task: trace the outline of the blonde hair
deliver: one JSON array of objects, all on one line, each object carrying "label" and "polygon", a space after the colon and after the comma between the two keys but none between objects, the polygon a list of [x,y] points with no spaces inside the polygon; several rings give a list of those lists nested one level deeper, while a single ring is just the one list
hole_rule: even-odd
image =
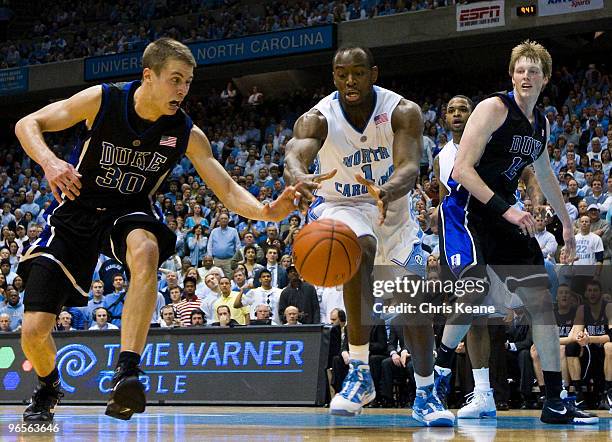
[{"label": "blonde hair", "polygon": [[534,41],[526,40],[512,49],[509,67],[509,73],[512,77],[517,60],[518,61],[522,56],[534,62],[541,62],[543,74],[545,78],[550,78],[552,71],[552,58],[549,52],[540,44]]},{"label": "blonde hair", "polygon": [[147,45],[144,51],[142,61],[143,68],[151,68],[158,76],[168,59],[177,60],[197,68],[196,61],[190,49],[185,45],[173,39],[167,38],[161,38]]}]

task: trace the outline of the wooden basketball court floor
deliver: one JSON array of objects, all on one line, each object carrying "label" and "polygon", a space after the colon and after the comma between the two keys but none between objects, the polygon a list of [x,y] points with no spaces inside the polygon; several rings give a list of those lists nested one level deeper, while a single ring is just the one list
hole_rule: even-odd
[{"label": "wooden basketball court floor", "polygon": [[539,411],[519,411],[499,412],[498,419],[484,420],[459,420],[454,428],[423,428],[410,417],[410,410],[366,409],[362,415],[353,418],[332,416],[323,408],[263,407],[193,406],[149,406],[144,414],[136,415],[128,422],[115,420],[104,415],[104,406],[59,406],[56,411],[57,433],[17,433],[10,430],[10,424],[20,424],[23,406],[0,406],[0,441],[57,441],[80,442],[99,440],[116,442],[131,441],[253,441],[257,442],[288,441],[407,441],[444,441],[448,440],[481,442],[504,441],[534,442],[541,441],[612,441],[612,418],[606,411],[598,412],[601,422],[596,426],[554,426],[542,424],[539,420]]}]

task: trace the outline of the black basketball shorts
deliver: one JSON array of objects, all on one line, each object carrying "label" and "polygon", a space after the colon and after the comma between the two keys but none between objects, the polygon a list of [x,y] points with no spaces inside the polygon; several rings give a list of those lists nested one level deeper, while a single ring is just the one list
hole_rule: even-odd
[{"label": "black basketball shorts", "polygon": [[129,233],[136,229],[144,229],[154,234],[159,244],[159,264],[175,253],[176,236],[160,219],[151,207],[127,208],[119,210],[103,210],[89,208],[74,202],[66,201],[56,208],[48,218],[48,223],[40,237],[32,246],[25,251],[20,261],[17,273],[24,279],[26,289],[24,301],[26,311],[40,311],[57,314],[65,306],[86,306],[88,301],[88,294],[96,264],[100,253],[110,256],[125,264],[127,248],[126,239]]}]

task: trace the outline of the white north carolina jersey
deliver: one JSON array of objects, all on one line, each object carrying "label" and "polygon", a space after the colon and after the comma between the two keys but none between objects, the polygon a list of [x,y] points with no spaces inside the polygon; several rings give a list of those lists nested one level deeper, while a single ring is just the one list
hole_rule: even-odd
[{"label": "white north carolina jersey", "polygon": [[374,86],[374,109],[363,132],[355,127],[348,121],[340,102],[339,93],[335,92],[322,99],[315,107],[326,118],[328,129],[326,139],[318,154],[316,161],[317,173],[326,173],[334,169],[339,170],[333,178],[322,182],[322,187],[316,191],[316,195],[323,197],[327,202],[349,199],[356,202],[374,202],[367,192],[367,188],[356,181],[353,175],[358,174],[372,180],[379,186],[388,181],[393,171],[393,140],[394,136],[391,123],[391,116],[403,96],[383,88]]},{"label": "white north carolina jersey", "polygon": [[402,97],[394,92],[374,86],[374,109],[364,130],[361,131],[348,122],[340,103],[337,91],[320,101],[314,108],[320,111],[326,117],[328,129],[326,139],[319,151],[316,161],[316,173],[326,173],[337,168],[337,174],[331,179],[322,182],[322,187],[316,191],[316,200],[311,204],[308,215],[311,220],[324,219],[334,219],[344,222],[359,237],[370,235],[377,239],[377,254],[375,262],[379,264],[395,263],[419,275],[424,269],[424,260],[420,244],[418,223],[410,216],[409,199],[407,195],[389,203],[384,224],[379,225],[379,211],[374,200],[367,192],[367,188],[356,181],[355,175],[358,174],[373,181],[379,186],[387,182],[393,172],[393,142],[394,136],[391,124],[392,114]]}]

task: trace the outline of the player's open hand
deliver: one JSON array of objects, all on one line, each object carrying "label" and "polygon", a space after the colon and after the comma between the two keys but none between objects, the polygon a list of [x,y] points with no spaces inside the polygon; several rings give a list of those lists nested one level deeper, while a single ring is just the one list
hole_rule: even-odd
[{"label": "player's open hand", "polygon": [[382,188],[377,186],[371,181],[358,174],[355,174],[355,179],[362,185],[366,186],[367,190],[371,197],[375,199],[378,208],[380,213],[379,224],[382,225],[385,219],[388,205],[388,201],[386,192]]},{"label": "player's open hand", "polygon": [[57,159],[44,165],[43,166],[44,172],[50,187],[56,200],[60,203],[62,202],[61,193],[65,194],[68,199],[75,200],[80,193],[82,186],[80,179],[82,176],[72,165],[58,158]]},{"label": "player's open hand", "polygon": [[299,183],[295,186],[290,186],[286,187],[281,195],[273,202],[264,206],[262,216],[264,220],[277,222],[282,220],[288,216],[292,212],[298,208],[302,195],[301,196],[302,183]]},{"label": "player's open hand", "polygon": [[521,229],[522,233],[531,237],[534,237],[536,229],[535,224],[535,219],[530,213],[525,211],[521,211],[513,207],[511,207],[503,214],[503,218],[507,221],[517,226]]},{"label": "player's open hand", "polygon": [[315,190],[320,188],[323,181],[330,179],[337,174],[337,169],[334,169],[329,172],[324,174],[307,174],[296,176],[296,180],[299,184],[299,192],[301,196],[299,203],[300,210],[303,214],[307,211],[309,204],[313,201],[315,197],[313,193]]}]

